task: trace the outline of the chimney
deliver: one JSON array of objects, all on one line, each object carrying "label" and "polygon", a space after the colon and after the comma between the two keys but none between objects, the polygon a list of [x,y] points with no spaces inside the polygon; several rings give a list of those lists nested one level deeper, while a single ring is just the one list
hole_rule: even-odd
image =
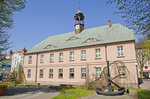
[{"label": "chimney", "polygon": [[11,49],[9,52],[10,57],[11,56],[13,55],[13,51]]},{"label": "chimney", "polygon": [[23,53],[27,52],[26,48],[25,47],[22,49]]},{"label": "chimney", "polygon": [[109,28],[111,28],[111,20],[109,20],[108,23]]}]

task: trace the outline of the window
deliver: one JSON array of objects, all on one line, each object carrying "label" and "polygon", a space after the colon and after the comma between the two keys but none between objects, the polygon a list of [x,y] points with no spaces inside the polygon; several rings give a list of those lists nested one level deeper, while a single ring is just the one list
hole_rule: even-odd
[{"label": "window", "polygon": [[148,61],[144,61],[144,66],[148,66]]},{"label": "window", "polygon": [[32,64],[32,56],[29,56],[28,63],[28,64]]},{"label": "window", "polygon": [[30,78],[31,78],[31,69],[28,69],[28,73],[27,77]]},{"label": "window", "polygon": [[85,60],[86,58],[86,50],[81,50],[81,60]]},{"label": "window", "polygon": [[40,78],[43,78],[43,69],[40,69]]},{"label": "window", "polygon": [[70,78],[74,78],[74,68],[70,68]]},{"label": "window", "polygon": [[53,69],[49,69],[49,78],[53,78]]},{"label": "window", "polygon": [[58,77],[61,78],[63,78],[63,69],[59,69],[59,73]]},{"label": "window", "polygon": [[98,40],[95,38],[91,38],[87,39],[84,43],[87,43],[99,41],[100,40]]},{"label": "window", "polygon": [[50,62],[54,62],[54,54],[50,54]]},{"label": "window", "polygon": [[[119,74],[125,74],[125,66],[120,66],[119,69]],[[125,77],[125,75],[121,75],[120,77]]]},{"label": "window", "polygon": [[56,47],[57,46],[51,45],[49,45],[44,48],[47,49],[48,49]]},{"label": "window", "polygon": [[74,59],[74,52],[72,52],[74,51],[70,52],[70,60],[73,61]]},{"label": "window", "polygon": [[63,61],[63,53],[59,53],[59,61]]},{"label": "window", "polygon": [[101,57],[100,54],[100,49],[96,49],[96,58],[100,58]]},{"label": "window", "polygon": [[86,68],[81,68],[81,78],[86,78]]},{"label": "window", "polygon": [[118,49],[118,56],[124,56],[123,50],[123,46],[119,46],[117,47]]},{"label": "window", "polygon": [[44,61],[44,55],[41,55],[41,61],[39,62],[43,63]]},{"label": "window", "polygon": [[101,73],[101,67],[96,67],[96,78],[99,78]]},{"label": "window", "polygon": [[139,52],[138,55],[139,59],[140,58],[143,56],[141,52]]},{"label": "window", "polygon": [[75,40],[80,38],[73,36],[72,37],[67,40]]}]

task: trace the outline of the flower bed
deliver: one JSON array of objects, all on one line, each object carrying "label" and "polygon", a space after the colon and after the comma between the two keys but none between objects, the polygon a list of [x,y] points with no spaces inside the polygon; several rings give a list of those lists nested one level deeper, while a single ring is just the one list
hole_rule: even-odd
[{"label": "flower bed", "polygon": [[4,95],[6,91],[7,87],[7,85],[0,85],[0,95]]}]

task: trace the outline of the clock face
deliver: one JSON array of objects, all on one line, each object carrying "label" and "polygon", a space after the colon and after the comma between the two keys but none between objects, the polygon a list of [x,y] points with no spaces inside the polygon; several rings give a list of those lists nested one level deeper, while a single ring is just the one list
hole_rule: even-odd
[{"label": "clock face", "polygon": [[78,29],[81,27],[78,25],[77,24],[75,28]]}]

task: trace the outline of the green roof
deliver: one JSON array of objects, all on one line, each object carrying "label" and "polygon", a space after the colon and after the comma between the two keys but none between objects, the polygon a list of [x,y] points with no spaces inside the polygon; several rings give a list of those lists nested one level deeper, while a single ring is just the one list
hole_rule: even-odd
[{"label": "green roof", "polygon": [[[26,54],[32,53],[36,53],[40,52],[56,50],[61,49],[70,48],[86,46],[101,44],[111,43],[118,42],[126,41],[135,40],[134,35],[134,31],[131,29],[129,29],[119,24],[112,24],[111,28],[108,27],[108,25],[104,26],[97,27],[84,30],[80,33],[79,34],[75,34],[75,32],[71,32],[49,37],[32,47],[31,49],[26,52]],[[85,43],[86,40],[90,38],[94,38],[98,40],[99,41],[93,42]],[[45,49],[46,45],[47,46],[50,45],[56,46],[54,47]],[[75,37],[79,39],[73,40],[67,40],[72,37]]]}]

